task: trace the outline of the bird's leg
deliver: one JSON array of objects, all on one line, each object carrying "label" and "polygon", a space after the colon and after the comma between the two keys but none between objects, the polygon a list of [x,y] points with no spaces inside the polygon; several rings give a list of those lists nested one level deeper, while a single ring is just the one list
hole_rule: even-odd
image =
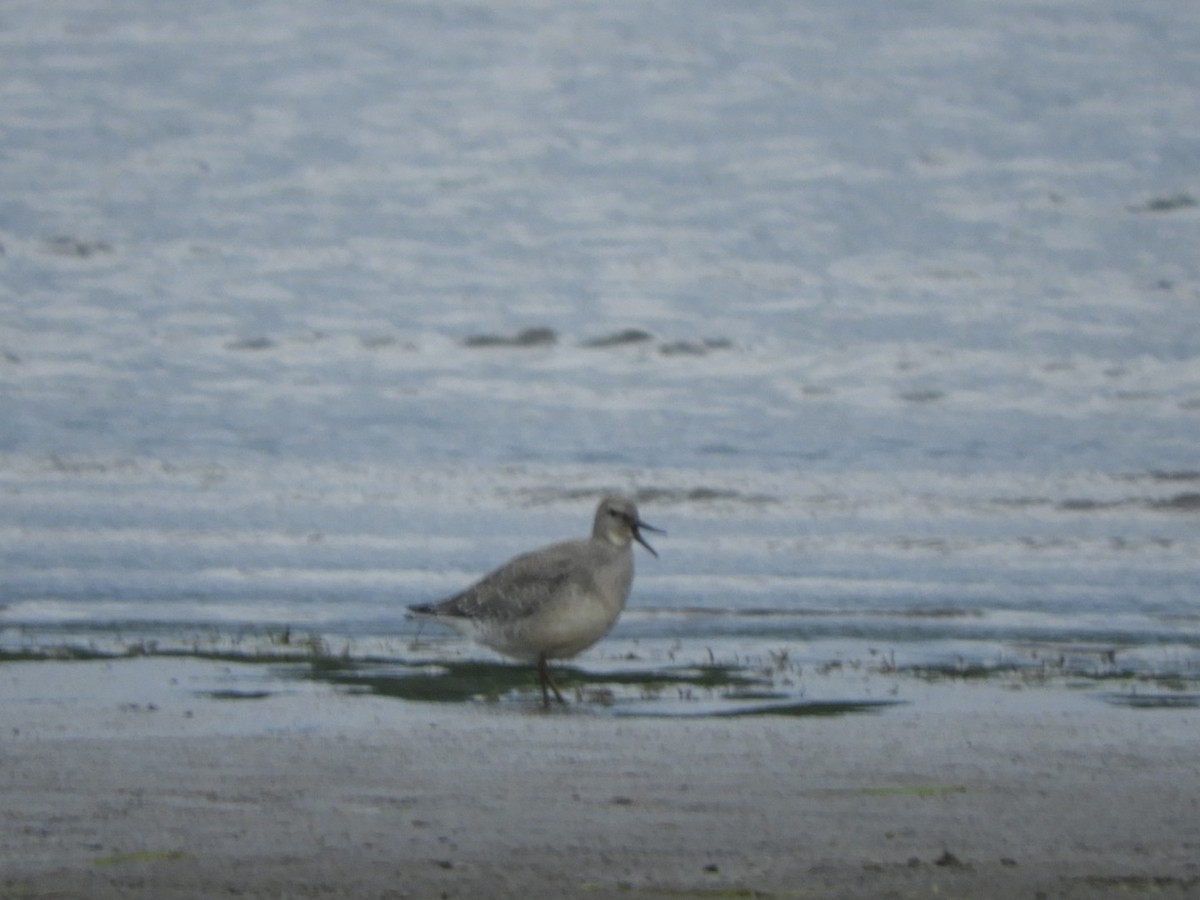
[{"label": "bird's leg", "polygon": [[553,680],[550,675],[545,654],[539,656],[538,665],[538,671],[541,683],[543,697],[544,707],[548,709],[550,705],[549,695],[546,687],[552,690],[558,702],[565,705],[566,703],[558,687]]}]

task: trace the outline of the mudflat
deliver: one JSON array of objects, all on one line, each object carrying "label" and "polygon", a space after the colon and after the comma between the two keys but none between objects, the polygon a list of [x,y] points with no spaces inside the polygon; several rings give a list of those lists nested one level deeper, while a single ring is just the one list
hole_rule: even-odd
[{"label": "mudflat", "polygon": [[1094,691],[963,682],[926,685],[895,706],[844,716],[628,717],[584,703],[546,713],[536,703],[419,703],[346,692],[310,682],[254,693],[237,665],[184,657],[79,662],[11,662],[0,665],[0,806],[0,898],[381,897],[1021,897],[1192,896],[1200,894],[1200,712],[1192,704],[1113,704]]}]

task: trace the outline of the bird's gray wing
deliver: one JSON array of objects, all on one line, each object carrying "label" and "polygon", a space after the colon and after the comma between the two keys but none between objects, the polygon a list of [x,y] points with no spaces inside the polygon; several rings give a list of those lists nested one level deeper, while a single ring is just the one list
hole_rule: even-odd
[{"label": "bird's gray wing", "polygon": [[460,593],[435,604],[431,611],[439,615],[506,620],[520,619],[533,613],[558,594],[572,581],[586,576],[586,566],[581,565],[587,549],[587,541],[573,541],[547,547],[515,558]]}]

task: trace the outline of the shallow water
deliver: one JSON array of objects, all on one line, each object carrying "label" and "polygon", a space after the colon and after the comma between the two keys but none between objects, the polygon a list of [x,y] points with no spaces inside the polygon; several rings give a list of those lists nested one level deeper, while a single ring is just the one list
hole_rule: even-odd
[{"label": "shallow water", "polygon": [[[813,667],[854,659],[873,667],[1009,671],[1195,679],[1200,668],[1200,330],[1196,151],[1200,144],[1200,8],[1152,2],[1130,17],[1123,3],[934,4],[876,13],[784,2],[685,14],[635,3],[353,8],[261,2],[160,12],[57,1],[10,5],[0,26],[0,189],[0,650],[221,648],[291,636],[402,665],[422,665],[403,606],[448,594],[519,551],[586,530],[595,496],[610,489],[636,493],[645,519],[667,529],[657,561],[641,555],[631,607],[610,639],[578,662],[588,672],[647,647],[721,665],[782,652]],[[445,638],[435,654],[451,660],[488,658]]]}]

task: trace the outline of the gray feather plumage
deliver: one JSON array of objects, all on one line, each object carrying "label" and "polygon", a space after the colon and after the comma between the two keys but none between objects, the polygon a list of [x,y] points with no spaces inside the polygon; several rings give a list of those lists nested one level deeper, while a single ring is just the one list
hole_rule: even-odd
[{"label": "gray feather plumage", "polygon": [[413,614],[447,624],[502,654],[537,663],[545,703],[549,705],[549,688],[560,702],[563,698],[548,672],[547,660],[574,656],[603,637],[615,624],[629,595],[633,577],[632,542],[636,541],[657,555],[640,533],[640,529],[658,531],[640,520],[633,501],[609,496],[597,506],[591,538],[554,544],[516,557],[461,592],[436,603],[409,607]]}]

